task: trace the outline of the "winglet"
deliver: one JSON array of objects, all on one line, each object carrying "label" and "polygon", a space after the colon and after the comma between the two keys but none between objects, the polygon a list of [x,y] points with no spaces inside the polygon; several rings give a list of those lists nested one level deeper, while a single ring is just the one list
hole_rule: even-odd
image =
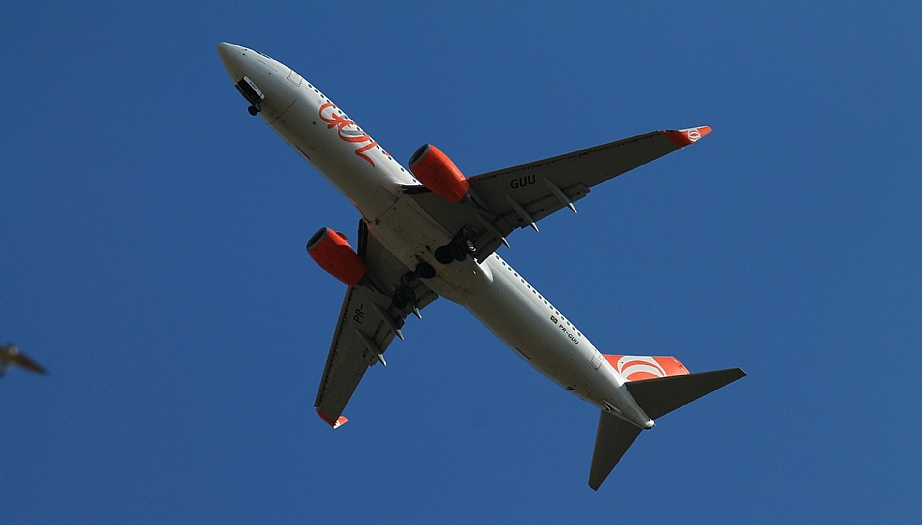
[{"label": "winglet", "polygon": [[702,127],[691,128],[680,130],[668,130],[664,131],[667,137],[679,148],[683,148],[696,142],[713,130],[708,126],[700,126]]},{"label": "winglet", "polygon": [[328,424],[334,429],[338,428],[347,422],[348,420],[345,416],[340,416],[335,422],[322,413],[318,407],[317,413],[320,418]]}]

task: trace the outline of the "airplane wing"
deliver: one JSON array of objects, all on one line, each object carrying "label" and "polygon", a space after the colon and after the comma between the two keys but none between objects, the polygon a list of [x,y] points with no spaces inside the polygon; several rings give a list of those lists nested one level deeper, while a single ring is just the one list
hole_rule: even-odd
[{"label": "airplane wing", "polygon": [[[346,422],[342,412],[368,368],[379,362],[386,366],[383,354],[396,335],[403,338],[401,330],[405,323],[405,318],[414,311],[409,307],[398,309],[392,304],[391,294],[401,283],[401,277],[407,272],[407,268],[383,246],[367,228],[364,222],[360,222],[358,253],[365,263],[371,276],[369,285],[350,286],[347,291],[338,320],[315,402],[315,408],[322,419],[335,428]],[[416,307],[420,310],[439,296],[418,279],[410,283],[416,293],[417,301]]]},{"label": "airplane wing", "polygon": [[657,131],[578,151],[526,164],[490,172],[469,178],[471,199],[456,204],[447,201],[422,186],[405,187],[406,193],[412,195],[422,208],[452,234],[467,225],[478,231],[472,240],[477,248],[476,258],[481,262],[502,244],[507,244],[505,237],[517,228],[532,227],[537,230],[536,222],[560,209],[568,207],[575,211],[573,203],[587,195],[592,187],[674,151],[692,144],[711,131],[708,126],[688,129]]}]

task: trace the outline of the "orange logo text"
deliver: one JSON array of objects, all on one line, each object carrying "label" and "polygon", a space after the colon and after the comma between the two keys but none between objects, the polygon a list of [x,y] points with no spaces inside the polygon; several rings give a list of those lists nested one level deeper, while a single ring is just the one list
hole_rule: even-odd
[{"label": "orange logo text", "polygon": [[337,106],[332,103],[326,103],[319,107],[319,118],[328,124],[327,129],[336,128],[339,138],[346,142],[358,144],[369,142],[358,149],[354,153],[361,157],[374,167],[376,163],[364,153],[378,145],[377,143],[352,120],[345,118],[337,112]]}]

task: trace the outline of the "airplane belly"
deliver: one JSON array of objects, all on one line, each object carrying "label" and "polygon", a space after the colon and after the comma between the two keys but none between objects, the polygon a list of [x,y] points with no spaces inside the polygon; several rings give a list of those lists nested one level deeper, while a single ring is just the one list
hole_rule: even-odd
[{"label": "airplane belly", "polygon": [[426,284],[438,294],[454,302],[463,304],[467,300],[469,291],[488,286],[492,281],[492,276],[489,266],[477,264],[471,257],[462,262],[456,262],[446,265],[439,264],[434,254],[436,248],[449,242],[453,237],[427,215],[411,197],[403,195],[369,224],[369,228],[388,249],[412,271],[420,262],[430,263],[437,270],[436,277],[426,280]]},{"label": "airplane belly", "polygon": [[531,288],[494,254],[483,263],[491,267],[493,278],[490,286],[466,290],[466,299],[462,304],[492,332],[523,359],[540,372],[562,387],[596,406],[604,406],[603,402],[618,395],[615,391],[621,386],[616,373],[601,356],[597,349],[582,335],[577,336],[563,325],[562,316],[555,315],[555,310]]}]

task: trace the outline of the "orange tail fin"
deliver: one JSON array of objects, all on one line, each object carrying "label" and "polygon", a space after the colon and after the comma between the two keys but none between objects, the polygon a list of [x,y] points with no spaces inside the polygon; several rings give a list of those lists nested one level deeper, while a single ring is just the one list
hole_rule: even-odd
[{"label": "orange tail fin", "polygon": [[615,369],[629,381],[634,381],[689,374],[689,372],[679,360],[670,356],[639,356],[603,355]]}]

